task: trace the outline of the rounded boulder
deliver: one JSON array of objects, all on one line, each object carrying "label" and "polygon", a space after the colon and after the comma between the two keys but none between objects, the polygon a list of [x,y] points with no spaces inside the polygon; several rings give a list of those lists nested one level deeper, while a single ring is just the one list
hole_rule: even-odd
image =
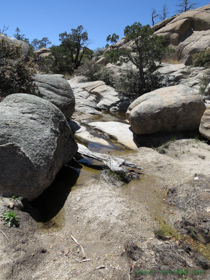
[{"label": "rounded boulder", "polygon": [[55,106],[48,101],[33,95],[19,93],[7,96],[0,104],[0,124],[1,128],[0,133],[0,193],[6,196],[16,195],[26,198],[30,201],[34,199],[42,193],[53,181],[57,173],[64,164],[70,161],[77,151],[77,145],[71,130],[62,112]]}]

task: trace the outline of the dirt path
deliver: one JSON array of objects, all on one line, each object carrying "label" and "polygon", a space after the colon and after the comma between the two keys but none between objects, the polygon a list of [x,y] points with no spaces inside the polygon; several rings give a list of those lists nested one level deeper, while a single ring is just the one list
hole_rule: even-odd
[{"label": "dirt path", "polygon": [[[46,280],[89,279],[93,280],[106,279],[126,280],[133,279],[210,279],[208,267],[210,258],[209,253],[209,231],[202,235],[203,231],[193,228],[199,236],[200,241],[190,238],[187,226],[180,227],[184,214],[188,222],[196,223],[184,208],[183,203],[190,209],[194,207],[197,219],[201,212],[206,215],[205,222],[196,222],[201,226],[210,222],[209,203],[209,182],[210,148],[206,143],[194,140],[178,140],[155,150],[148,148],[139,148],[138,152],[128,154],[122,157],[136,164],[145,170],[145,175],[141,175],[139,181],[133,181],[126,186],[112,177],[103,174],[94,178],[89,179],[87,173],[81,174],[75,187],[69,186],[69,182],[74,175],[70,168],[66,167],[64,172],[69,180],[63,182],[60,177],[60,189],[64,198],[64,208],[53,209],[58,212],[57,219],[53,219],[49,227],[41,231],[36,228],[36,222],[26,213],[16,210],[20,218],[20,228],[9,228],[0,221],[0,228],[8,237],[9,241],[0,233],[1,246],[0,251],[0,280],[34,279]],[[195,192],[202,208],[202,212],[192,203],[187,201]],[[71,233],[83,247],[87,258],[83,260],[80,248],[71,238]],[[1,201],[0,205],[1,211],[5,208],[5,202]],[[206,233],[207,240],[200,240],[201,235],[205,237]],[[199,251],[204,254],[205,258],[200,257]],[[178,233],[183,230],[183,234],[178,237]],[[50,207],[55,207],[55,201]],[[206,197],[199,195],[205,193]],[[191,273],[197,271],[196,275]],[[59,213],[58,209],[62,209]]]}]

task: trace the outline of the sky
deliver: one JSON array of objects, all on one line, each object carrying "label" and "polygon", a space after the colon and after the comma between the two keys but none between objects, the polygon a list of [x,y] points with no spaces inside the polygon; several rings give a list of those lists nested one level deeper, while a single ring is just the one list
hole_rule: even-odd
[{"label": "sky", "polygon": [[[40,40],[44,37],[48,37],[52,44],[56,45],[60,45],[59,34],[65,32],[70,33],[72,28],[76,29],[80,25],[84,26],[84,31],[87,31],[91,43],[88,47],[93,50],[106,46],[106,39],[109,34],[116,33],[121,39],[124,35],[124,29],[127,25],[131,25],[135,22],[139,22],[143,25],[152,24],[151,17],[152,9],[156,9],[158,14],[166,3],[169,12],[168,17],[174,15],[179,7],[177,7],[181,0],[172,0],[168,1],[164,0],[128,0],[76,0],[38,0],[34,1],[30,0],[11,0],[2,2],[1,6],[0,29],[5,26],[10,28],[5,32],[9,36],[14,37],[15,30],[17,26],[30,42],[35,38]],[[209,4],[209,0],[199,0],[197,1],[190,1],[190,3],[197,3],[196,8]]]}]

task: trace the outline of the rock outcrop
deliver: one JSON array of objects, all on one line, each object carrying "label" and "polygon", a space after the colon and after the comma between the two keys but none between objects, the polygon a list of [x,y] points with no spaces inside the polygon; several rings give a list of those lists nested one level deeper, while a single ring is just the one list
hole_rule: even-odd
[{"label": "rock outcrop", "polygon": [[30,50],[29,48],[29,44],[26,43],[26,42],[19,40],[17,40],[6,35],[4,35],[0,33],[0,41],[3,38],[4,39],[10,43],[13,44],[17,45],[21,45],[23,53],[24,58],[26,61],[29,55]]},{"label": "rock outcrop", "polygon": [[166,41],[170,46],[174,47],[177,53],[177,58],[186,65],[192,65],[192,55],[197,52],[201,52],[202,50],[210,47],[210,4],[205,6],[179,14],[163,22],[162,21],[162,25],[159,23],[152,28],[155,30],[155,34],[163,36],[166,40]]},{"label": "rock outcrop", "polygon": [[100,111],[103,110],[113,112],[122,111],[126,111],[130,103],[129,99],[123,95],[119,93],[112,87],[106,85],[103,81],[85,82],[79,82],[85,80],[82,76],[80,80],[78,77],[76,77],[68,81],[72,88],[76,101],[76,110],[82,112],[80,113],[100,114]]},{"label": "rock outcrop", "polygon": [[49,56],[50,54],[50,49],[46,48],[42,48],[36,51],[34,51],[34,55],[33,59],[36,61],[40,60],[44,60],[44,58]]},{"label": "rock outcrop", "polygon": [[210,140],[210,108],[207,108],[204,113],[201,119],[199,130],[199,131],[201,134],[201,135]]},{"label": "rock outcrop", "polygon": [[172,86],[173,87],[162,88],[149,93],[144,94],[133,102],[129,107],[126,115],[129,119],[132,130],[137,134],[142,135],[152,134],[160,132],[174,132],[191,131],[195,130],[199,128],[200,121],[203,114],[205,110],[205,106],[203,102],[197,92],[190,88],[186,86],[182,85]]},{"label": "rock outcrop", "polygon": [[[162,36],[165,38],[166,44],[175,49],[175,58],[177,59],[186,65],[192,65],[192,57],[194,53],[200,52],[205,49],[210,48],[210,4],[193,10],[188,11],[178,14],[158,23],[152,27],[156,35]],[[133,50],[133,41],[127,41],[125,36],[120,41],[116,43],[119,48],[124,49]],[[103,52],[105,53],[110,51],[110,47]]]},{"label": "rock outcrop", "polygon": [[71,160],[77,150],[77,145],[75,141],[71,130],[63,114],[58,108],[48,101],[32,95],[26,94],[13,94],[6,97],[0,104],[0,124],[1,128],[0,133],[0,193],[7,196],[15,195],[24,197],[29,200],[33,200],[43,192],[53,181],[57,173],[63,165]]},{"label": "rock outcrop", "polygon": [[74,95],[70,86],[68,82],[64,79],[62,75],[46,75],[36,74],[33,78],[34,81],[38,88],[37,92],[36,90],[36,95],[51,102],[61,110],[67,119],[71,118],[72,114],[74,113],[75,107],[75,100]]}]

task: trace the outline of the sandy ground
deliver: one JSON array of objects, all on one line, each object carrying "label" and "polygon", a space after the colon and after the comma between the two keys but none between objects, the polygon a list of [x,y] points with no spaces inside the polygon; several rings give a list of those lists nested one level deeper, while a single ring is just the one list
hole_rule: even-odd
[{"label": "sandy ground", "polygon": [[[61,171],[53,188],[57,198],[60,194],[59,202],[45,198],[44,205],[51,209],[57,216],[43,226],[37,225],[38,212],[31,208],[30,215],[15,208],[20,220],[19,228],[10,228],[1,221],[0,226],[0,280],[41,279],[65,280],[69,279],[82,280],[117,279],[121,280],[138,279],[210,279],[209,265],[210,255],[208,238],[204,240],[195,240],[187,233],[186,228],[176,227],[177,222],[180,226],[186,211],[180,198],[188,196],[186,203],[187,208],[191,209],[192,205],[187,202],[196,191],[199,199],[201,193],[206,195],[202,202],[202,210],[205,215],[205,225],[210,219],[209,206],[210,197],[208,196],[210,189],[209,181],[210,151],[210,146],[206,143],[193,139],[173,141],[157,149],[145,148],[139,148],[137,152],[128,153],[123,155],[119,152],[118,156],[135,163],[144,170],[139,180],[131,181],[128,185],[124,185],[115,178],[103,174],[95,176],[98,171],[88,171],[89,168],[83,166],[79,178],[76,171],[67,166]],[[2,211],[7,208],[8,202],[1,198],[0,203],[0,210]],[[82,246],[86,255],[83,255],[81,249],[72,238],[72,235]],[[163,233],[161,239],[156,238],[161,229]],[[69,181],[77,181],[77,185],[73,187]],[[209,230],[205,229],[206,238],[209,236]],[[194,204],[195,213],[199,216]]]}]

